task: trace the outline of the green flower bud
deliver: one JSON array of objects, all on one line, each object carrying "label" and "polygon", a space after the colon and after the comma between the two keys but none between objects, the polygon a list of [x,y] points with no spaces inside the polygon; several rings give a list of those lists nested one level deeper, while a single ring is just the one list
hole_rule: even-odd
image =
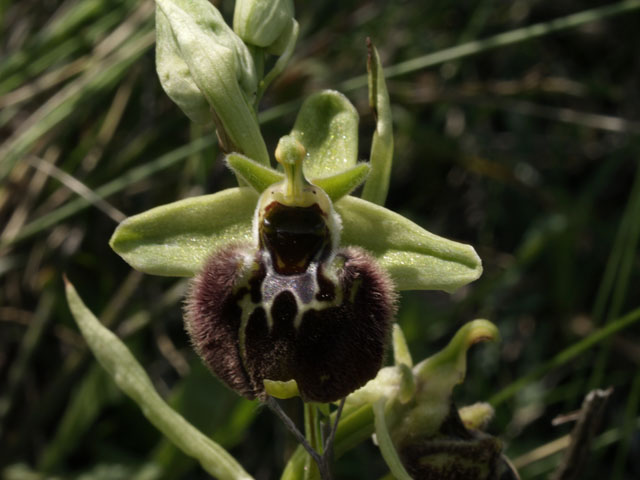
[{"label": "green flower bud", "polygon": [[395,478],[402,479],[438,480],[446,478],[452,480],[518,480],[518,474],[501,452],[503,446],[499,440],[480,431],[494,414],[489,404],[481,403],[458,410],[452,400],[453,388],[464,379],[466,371],[466,353],[470,346],[481,341],[498,339],[497,327],[485,320],[475,320],[462,327],[443,350],[412,367],[412,362],[399,327],[394,332],[395,366],[382,369],[373,381],[350,395],[345,406],[346,410],[369,404],[373,406],[377,441],[384,457]]},{"label": "green flower bud", "polygon": [[236,0],[233,22],[233,29],[245,43],[264,48],[271,47],[282,35],[288,35],[293,22],[294,8],[292,0]]},{"label": "green flower bud", "polygon": [[[161,83],[167,93],[189,117],[198,122],[205,122],[210,118],[216,121],[220,136],[226,149],[242,152],[260,163],[268,164],[268,154],[253,110],[251,106],[257,90],[258,81],[252,56],[247,47],[226,23],[218,10],[206,0],[158,0],[156,13],[157,29],[157,68]],[[207,115],[207,104],[211,112]]]}]

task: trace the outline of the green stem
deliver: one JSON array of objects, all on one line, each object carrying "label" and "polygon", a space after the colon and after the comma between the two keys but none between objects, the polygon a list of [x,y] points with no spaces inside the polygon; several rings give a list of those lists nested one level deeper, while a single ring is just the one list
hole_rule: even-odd
[{"label": "green stem", "polygon": [[[305,436],[309,444],[319,455],[323,454],[322,434],[321,429],[320,420],[317,408],[313,403],[304,403],[304,416]],[[304,472],[304,480],[320,480],[321,478],[319,467],[311,455],[307,454],[306,456]]]},{"label": "green stem", "polygon": [[614,480],[619,480],[624,478],[624,472],[625,464],[629,454],[631,440],[636,427],[633,422],[627,421],[637,416],[640,405],[640,373],[636,373],[631,390],[627,398],[627,402],[624,417],[624,424],[621,428],[621,436],[615,456],[613,464],[613,473],[611,477]]},{"label": "green stem", "polygon": [[564,364],[610,336],[640,320],[640,307],[629,313],[583,339],[570,346],[556,355],[548,361],[521,378],[509,385],[489,399],[489,403],[495,407],[513,396],[526,386],[535,381],[551,370]]},{"label": "green stem", "polygon": [[[475,40],[402,62],[385,69],[385,76],[389,78],[406,74],[429,67],[483,52],[496,48],[514,44],[589,23],[640,8],[640,0],[628,0],[622,2],[573,14],[552,20],[502,33],[482,40]],[[343,82],[338,89],[344,91],[354,90],[367,85],[367,75],[362,75]]]},{"label": "green stem", "polygon": [[385,410],[386,398],[380,398],[373,406],[376,434],[379,448],[386,463],[394,477],[398,480],[411,480],[410,476],[404,467],[393,443],[386,423],[385,414]]},{"label": "green stem", "polygon": [[[605,323],[608,324],[611,319],[618,317],[623,306],[623,302],[627,295],[629,282],[640,237],[640,223],[638,219],[640,215],[640,163],[636,170],[636,176],[624,215],[618,233],[612,253],[612,267],[611,271],[618,274],[610,276],[612,281],[615,277],[615,287],[611,294],[611,302]],[[595,388],[602,383],[610,351],[610,342],[606,342],[597,357],[594,370],[589,381],[589,391]],[[608,288],[605,294],[604,299],[612,289]],[[597,323],[599,317],[593,317]],[[607,273],[609,273],[609,265],[607,265]]]},{"label": "green stem", "polygon": [[[366,405],[347,411],[342,414],[335,437],[334,448],[334,452],[335,458],[339,458],[357,445],[370,438],[374,431],[374,419],[373,410],[371,405]],[[299,446],[289,460],[281,477],[281,480],[297,480],[302,478],[305,465],[305,460],[307,455],[303,447]],[[335,411],[331,419],[334,420]]]}]

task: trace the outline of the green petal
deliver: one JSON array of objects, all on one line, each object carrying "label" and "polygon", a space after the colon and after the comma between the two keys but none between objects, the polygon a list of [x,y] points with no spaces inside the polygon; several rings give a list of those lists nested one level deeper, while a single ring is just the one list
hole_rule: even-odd
[{"label": "green petal", "polygon": [[334,203],[350,193],[362,183],[367,177],[371,167],[365,163],[358,163],[353,167],[333,175],[321,178],[312,179],[311,182],[324,190]]},{"label": "green petal", "polygon": [[307,157],[304,164],[304,170],[307,178],[314,179],[329,176],[353,167],[357,160],[358,138],[358,113],[346,97],[339,92],[328,90],[311,95],[304,103],[298,115],[291,135],[303,144],[307,152]]},{"label": "green petal", "polygon": [[227,165],[242,179],[258,193],[262,193],[267,187],[284,179],[284,174],[272,168],[259,163],[243,155],[233,153],[226,156]]},{"label": "green petal", "polygon": [[[227,164],[238,176],[244,180],[260,194],[271,185],[284,179],[284,175],[280,172],[276,170],[258,163],[245,156],[237,154],[229,154],[226,158]],[[353,167],[334,175],[310,181],[321,188],[328,194],[332,201],[336,201],[347,195],[356,188],[364,181],[368,174],[370,169],[369,165],[365,163],[359,163]]]},{"label": "green petal", "polygon": [[217,478],[228,480],[252,479],[225,449],[198,430],[170,407],[158,394],[147,374],[123,342],[109,330],[105,328],[84,304],[71,284],[66,281],[66,292],[68,304],[84,338],[97,359],[122,391],[132,398],[139,406],[149,421],[171,441],[186,454],[197,459],[206,471]]},{"label": "green petal", "polygon": [[423,289],[440,289],[450,292],[478,278],[482,272],[482,264],[473,247],[440,237],[429,232],[402,216],[372,203],[348,195],[336,203],[335,208],[342,218],[343,225],[342,244],[360,245],[376,256],[381,264],[391,275],[398,290]]},{"label": "green petal", "polygon": [[127,219],[118,226],[110,241],[112,249],[134,268],[146,273],[167,276],[191,276],[199,272],[203,263],[215,248],[232,241],[252,241],[251,224],[258,196],[252,189],[245,187],[225,190],[215,194],[190,198],[155,208]]},{"label": "green petal", "polygon": [[374,112],[377,120],[376,129],[373,136],[370,156],[371,172],[363,189],[362,198],[383,206],[387,195],[393,156],[393,147],[394,143],[392,125],[391,108],[383,71],[376,47],[370,46],[368,62],[368,73],[370,105]]}]

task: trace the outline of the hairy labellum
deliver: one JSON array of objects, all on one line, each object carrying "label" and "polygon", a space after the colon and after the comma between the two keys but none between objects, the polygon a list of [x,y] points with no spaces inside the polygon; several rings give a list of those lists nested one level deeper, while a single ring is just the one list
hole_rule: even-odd
[{"label": "hairy labellum", "polygon": [[307,401],[330,402],[344,397],[374,377],[381,366],[389,334],[393,305],[393,294],[389,281],[367,252],[355,247],[340,249],[331,265],[314,264],[302,274],[282,275],[274,270],[268,257],[263,251],[252,255],[250,247],[233,245],[223,249],[212,256],[201,274],[195,279],[186,312],[186,325],[196,350],[214,374],[239,393],[249,398],[265,396],[263,380],[296,380],[302,397]]},{"label": "hairy labellum", "polygon": [[402,463],[412,478],[423,480],[519,480],[519,476],[506,458],[501,454],[502,444],[498,439],[476,430],[468,430],[461,420],[455,405],[451,404],[449,414],[442,423],[437,435],[426,438],[407,438],[399,442],[398,449]]},{"label": "hairy labellum", "polygon": [[296,381],[300,395],[306,401],[329,402],[342,398],[372,379],[381,367],[395,308],[395,292],[390,280],[371,255],[357,247],[339,248],[340,221],[326,193],[305,181],[301,171],[302,154],[296,149],[293,161],[283,162],[288,179],[267,189],[259,200],[254,220],[254,244],[231,244],[213,253],[193,283],[185,312],[186,327],[196,350],[210,370],[230,387],[246,397],[266,399],[264,381]]}]

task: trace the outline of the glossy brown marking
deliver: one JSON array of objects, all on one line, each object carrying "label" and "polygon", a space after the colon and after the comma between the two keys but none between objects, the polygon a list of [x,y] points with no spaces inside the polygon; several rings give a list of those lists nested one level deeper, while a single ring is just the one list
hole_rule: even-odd
[{"label": "glossy brown marking", "polygon": [[317,204],[306,207],[287,206],[277,202],[273,202],[265,208],[264,217],[259,228],[260,234],[260,247],[265,249],[271,254],[275,270],[279,273],[284,275],[299,274],[305,272],[312,261],[318,261],[327,257],[329,253],[331,236],[325,219],[325,215]]}]

